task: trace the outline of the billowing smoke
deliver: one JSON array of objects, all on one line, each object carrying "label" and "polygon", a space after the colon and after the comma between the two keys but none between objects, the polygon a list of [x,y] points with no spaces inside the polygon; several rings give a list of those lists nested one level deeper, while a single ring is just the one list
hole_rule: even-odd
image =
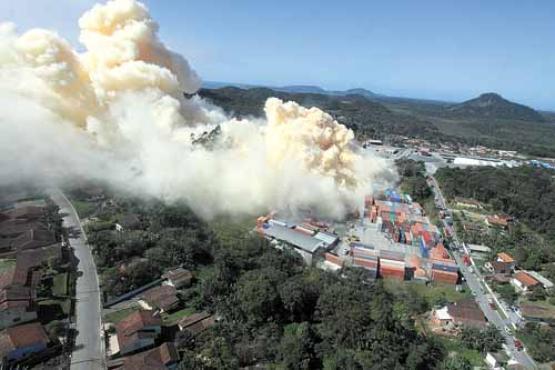
[{"label": "billowing smoke", "polygon": [[94,7],[82,16],[79,22],[85,53],[79,53],[54,32],[36,29],[18,36],[11,24],[0,24],[0,183],[27,181],[61,184],[74,178],[108,181],[114,187],[171,201],[185,201],[202,216],[209,217],[219,214],[253,213],[276,209],[296,210],[311,209],[329,216],[339,217],[359,204],[364,194],[380,189],[395,179],[391,164],[361,152],[355,144],[353,132],[337,122],[328,114],[316,108],[307,109],[295,103],[269,98],[265,105],[266,118],[236,120],[197,96],[187,99],[183,93],[192,94],[200,88],[200,79],[183,57],[167,49],[157,36],[158,27],[142,4],[133,0],[114,0]]}]

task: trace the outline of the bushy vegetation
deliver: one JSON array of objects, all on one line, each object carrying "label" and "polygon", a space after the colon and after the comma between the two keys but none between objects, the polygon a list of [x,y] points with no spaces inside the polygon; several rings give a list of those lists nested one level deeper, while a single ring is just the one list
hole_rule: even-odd
[{"label": "bushy vegetation", "polygon": [[555,342],[555,329],[551,324],[528,322],[523,329],[519,330],[517,334],[520,339],[524,342],[529,353],[536,361],[543,362],[555,361],[555,351],[553,350]]},{"label": "bushy vegetation", "polygon": [[[190,349],[196,353],[209,353],[214,357],[196,365],[186,359],[186,365],[193,369],[217,368],[214,364],[227,364],[227,368],[260,364],[282,369],[339,369],[406,368],[417,369],[432,368],[442,360],[444,353],[440,345],[419,335],[411,318],[416,310],[387,291],[380,282],[369,282],[363,270],[346,271],[345,278],[316,269],[305,267],[297,256],[278,251],[254,234],[246,239],[220,244],[214,251],[214,268],[205,276],[199,289],[202,308],[218,312],[222,319],[216,329]],[[225,349],[220,353],[210,350],[216,342]]]},{"label": "bushy vegetation", "polygon": [[475,236],[481,244],[485,244],[496,249],[503,249],[511,251],[516,257],[522,268],[540,270],[544,264],[555,261],[555,193],[555,182],[550,171],[527,167],[511,168],[497,168],[485,167],[460,169],[456,168],[443,168],[438,171],[436,176],[445,195],[451,199],[457,196],[476,199],[489,205],[492,211],[509,214],[517,219],[517,223],[506,233],[481,233]]},{"label": "bushy vegetation", "polygon": [[424,163],[408,159],[397,160],[396,163],[401,178],[401,182],[400,186],[402,191],[409,193],[414,201],[421,202],[427,201],[432,195],[432,191],[426,181],[425,170]]},{"label": "bushy vegetation", "polygon": [[[105,207],[99,214],[101,220],[87,224],[88,243],[92,245],[96,261],[101,274],[104,291],[110,296],[117,296],[137,288],[159,277],[165,269],[182,265],[189,269],[194,269],[197,265],[210,262],[210,250],[213,236],[205,223],[199,219],[184,205],[167,206],[155,201],[143,202],[132,199],[115,199],[112,207]],[[137,216],[143,222],[135,229],[116,231],[112,219],[123,211]]]}]

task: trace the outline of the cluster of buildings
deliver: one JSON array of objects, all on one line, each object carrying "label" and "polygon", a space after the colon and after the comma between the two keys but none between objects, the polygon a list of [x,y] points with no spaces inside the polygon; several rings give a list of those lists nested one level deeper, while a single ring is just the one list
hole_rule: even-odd
[{"label": "cluster of buildings", "polygon": [[[0,284],[0,358],[4,367],[15,366],[22,361],[31,361],[35,358],[44,357],[45,352],[53,352],[52,347],[61,348],[60,343],[66,338],[54,338],[56,344],[50,339],[41,323],[56,319],[42,313],[40,301],[52,301],[53,291],[44,291],[43,287],[51,285],[57,271],[53,271],[53,266],[60,266],[69,261],[69,251],[59,242],[51,224],[49,223],[46,205],[43,201],[30,202],[15,203],[0,212]],[[68,297],[56,297],[64,299]]]},{"label": "cluster of buildings", "polygon": [[519,293],[526,294],[536,289],[541,289],[550,290],[555,286],[552,282],[544,277],[536,271],[531,271],[516,269],[516,261],[512,256],[504,252],[502,252],[497,254],[496,258],[492,261],[485,263],[484,267],[490,274],[488,278],[499,283],[510,283]]},{"label": "cluster of buildings", "polygon": [[114,324],[109,324],[107,330],[107,336],[110,360],[107,365],[109,369],[131,370],[138,369],[175,369],[181,358],[174,342],[178,332],[186,332],[193,338],[212,326],[216,323],[215,317],[209,313],[203,312],[186,315],[175,322],[169,323],[164,319],[164,315],[170,315],[181,309],[182,303],[177,292],[181,289],[190,287],[194,276],[190,271],[182,268],[177,268],[164,274],[162,284],[146,290],[139,296],[138,303],[139,307]]}]

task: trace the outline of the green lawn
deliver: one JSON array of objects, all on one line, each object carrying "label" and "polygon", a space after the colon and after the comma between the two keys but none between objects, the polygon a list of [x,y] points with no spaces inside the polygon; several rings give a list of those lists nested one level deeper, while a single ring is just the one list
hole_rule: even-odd
[{"label": "green lawn", "polygon": [[140,309],[138,308],[140,307],[131,307],[129,308],[123,309],[105,314],[104,317],[104,321],[113,323],[117,323],[132,313]]},{"label": "green lawn", "polygon": [[78,214],[80,218],[85,218],[91,216],[95,210],[97,206],[93,203],[88,202],[84,201],[72,200],[71,202],[73,206]]},{"label": "green lawn", "polygon": [[188,316],[192,315],[195,311],[194,309],[190,308],[185,308],[171,313],[170,314],[164,313],[161,315],[163,322],[166,326],[170,326],[174,325],[181,319]]},{"label": "green lawn", "polygon": [[15,263],[16,263],[15,259],[0,259],[0,273],[2,273],[15,267]]},{"label": "green lawn", "polygon": [[394,293],[406,289],[412,290],[425,299],[431,307],[441,298],[442,298],[450,302],[454,302],[471,296],[469,289],[465,288],[463,293],[456,291],[455,287],[449,284],[433,283],[429,285],[407,282],[402,282],[391,279],[385,279],[384,282],[385,287],[390,291]]},{"label": "green lawn", "polygon": [[449,354],[458,354],[469,361],[474,367],[484,367],[485,364],[484,361],[485,356],[481,353],[479,351],[466,348],[458,339],[441,336],[435,336],[445,347]]},{"label": "green lawn", "polygon": [[54,296],[60,297],[67,296],[68,292],[67,293],[68,285],[68,273],[62,273],[55,275],[53,278],[53,282],[52,291]]}]

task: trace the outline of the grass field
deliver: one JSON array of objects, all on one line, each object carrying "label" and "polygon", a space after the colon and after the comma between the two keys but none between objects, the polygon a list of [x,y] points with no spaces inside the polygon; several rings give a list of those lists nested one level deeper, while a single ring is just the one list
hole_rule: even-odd
[{"label": "grass field", "polygon": [[195,312],[194,309],[190,308],[185,308],[180,310],[179,310],[169,314],[165,313],[161,314],[163,322],[166,326],[171,326],[176,324],[179,320],[183,318],[191,315]]},{"label": "grass field", "polygon": [[68,292],[67,293],[68,285],[68,274],[66,273],[62,273],[55,275],[53,279],[53,284],[52,291],[54,295],[58,297],[62,297],[67,296]]},{"label": "grass field", "polygon": [[418,295],[426,300],[431,307],[437,302],[441,300],[445,300],[451,302],[455,302],[471,296],[470,290],[466,289],[462,292],[457,291],[454,286],[445,284],[436,283],[428,285],[406,282],[402,282],[391,279],[385,279],[384,284],[387,289],[393,293],[409,289],[417,293]]},{"label": "grass field", "polygon": [[16,263],[15,259],[0,259],[0,273],[2,273],[15,267],[15,263]]},{"label": "grass field", "polygon": [[77,213],[80,218],[84,218],[88,217],[92,215],[96,208],[96,205],[92,203],[84,201],[72,200],[71,201],[71,202]]},{"label": "grass field", "polygon": [[107,314],[104,315],[104,321],[113,323],[117,323],[126,317],[130,314],[140,309],[138,308],[140,307],[132,307],[130,308],[122,309],[118,311],[111,312]]},{"label": "grass field", "polygon": [[479,351],[466,348],[458,339],[441,336],[436,336],[439,340],[445,347],[449,354],[458,354],[469,361],[474,367],[484,367],[485,364],[484,359],[485,356],[481,353]]}]

